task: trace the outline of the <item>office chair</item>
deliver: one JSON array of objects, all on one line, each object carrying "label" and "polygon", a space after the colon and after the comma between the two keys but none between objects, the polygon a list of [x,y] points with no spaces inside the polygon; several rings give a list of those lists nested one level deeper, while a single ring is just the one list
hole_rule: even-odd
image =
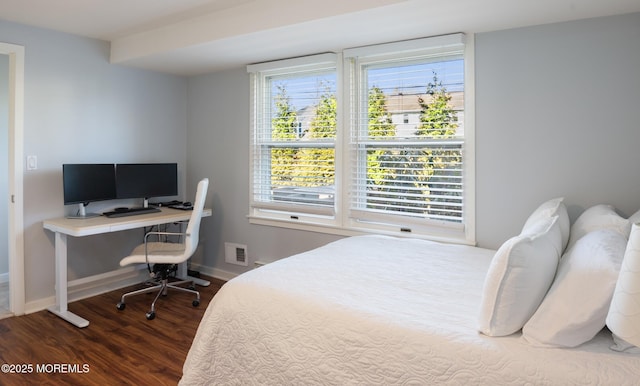
[{"label": "office chair", "polygon": [[[133,295],[159,291],[151,305],[151,310],[145,314],[148,320],[155,319],[155,303],[161,295],[166,295],[168,288],[195,294],[197,298],[191,303],[196,308],[200,302],[200,294],[195,289],[195,282],[187,280],[169,283],[169,276],[177,270],[177,265],[184,262],[192,256],[198,245],[200,224],[209,182],[207,178],[203,178],[198,184],[192,211],[185,233],[169,232],[149,232],[145,234],[144,243],[136,247],[131,254],[120,261],[121,266],[132,264],[146,263],[151,279],[160,279],[157,285],[124,294],[117,306],[117,310],[124,310],[126,298]],[[182,237],[182,243],[152,242],[147,239],[152,235],[165,236],[177,235]],[[178,285],[189,284],[187,288]]]}]

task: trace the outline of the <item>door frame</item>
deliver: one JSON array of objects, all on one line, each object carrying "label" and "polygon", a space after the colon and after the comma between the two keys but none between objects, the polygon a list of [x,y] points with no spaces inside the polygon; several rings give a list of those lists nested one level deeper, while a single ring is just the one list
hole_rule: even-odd
[{"label": "door frame", "polygon": [[24,231],[23,174],[24,120],[24,74],[25,50],[24,46],[0,42],[0,54],[6,54],[9,58],[9,123],[8,127],[9,167],[9,236],[8,240],[9,248],[10,311],[15,315],[22,315],[25,311],[25,280],[24,257]]}]

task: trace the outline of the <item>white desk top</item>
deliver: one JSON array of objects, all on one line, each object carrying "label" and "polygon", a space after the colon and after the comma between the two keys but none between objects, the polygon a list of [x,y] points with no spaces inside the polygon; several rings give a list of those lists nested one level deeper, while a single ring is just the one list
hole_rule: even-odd
[{"label": "white desk top", "polygon": [[[43,227],[53,232],[66,234],[72,236],[78,237],[106,233],[138,228],[162,224],[189,220],[192,212],[183,210],[168,208],[161,208],[161,212],[150,213],[114,218],[109,218],[105,216],[101,216],[84,219],[56,218],[43,221]],[[205,208],[203,212],[203,217],[211,216],[213,210]]]}]

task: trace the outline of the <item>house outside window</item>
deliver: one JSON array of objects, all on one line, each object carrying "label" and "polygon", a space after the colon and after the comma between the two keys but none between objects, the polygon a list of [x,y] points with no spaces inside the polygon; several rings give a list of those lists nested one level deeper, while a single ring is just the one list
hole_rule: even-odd
[{"label": "house outside window", "polygon": [[475,243],[474,218],[473,122],[464,119],[473,115],[472,105],[471,52],[463,34],[458,34],[344,50],[335,54],[325,54],[248,66],[252,87],[252,147],[250,220],[257,223],[348,235],[372,232],[430,238],[471,244]]}]

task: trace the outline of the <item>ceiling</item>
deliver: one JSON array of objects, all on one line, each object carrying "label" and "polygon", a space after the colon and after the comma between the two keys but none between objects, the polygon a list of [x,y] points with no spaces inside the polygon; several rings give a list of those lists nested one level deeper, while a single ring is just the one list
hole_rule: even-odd
[{"label": "ceiling", "polygon": [[457,32],[481,32],[618,14],[640,12],[640,0],[357,0],[80,0],[0,0],[0,19],[108,41],[111,45],[111,62],[182,75],[196,75],[266,61],[330,51],[337,51],[345,48]]}]

